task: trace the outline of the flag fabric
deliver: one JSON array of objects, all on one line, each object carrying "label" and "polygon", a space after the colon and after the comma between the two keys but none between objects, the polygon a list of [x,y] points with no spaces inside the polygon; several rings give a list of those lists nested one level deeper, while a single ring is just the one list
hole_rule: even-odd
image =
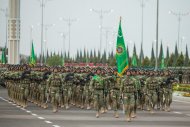
[{"label": "flag fabric", "polygon": [[133,54],[132,61],[132,67],[137,67],[137,59],[135,54]]},{"label": "flag fabric", "polygon": [[33,42],[32,41],[32,46],[30,60],[30,64],[31,64],[35,65],[36,63],[36,56],[35,55]]},{"label": "flag fabric", "polygon": [[122,76],[124,72],[128,69],[129,65],[128,67],[128,56],[125,45],[123,36],[122,32],[121,23],[121,17],[120,20],[119,25],[117,38],[116,53],[116,59],[117,65],[118,75],[121,76]]},{"label": "flag fabric", "polygon": [[162,49],[162,53],[161,62],[161,69],[164,69],[165,67],[164,60],[164,56],[163,51]]},{"label": "flag fabric", "polygon": [[3,48],[2,50],[2,54],[1,59],[2,64],[5,64],[6,62],[5,49],[7,48]]}]

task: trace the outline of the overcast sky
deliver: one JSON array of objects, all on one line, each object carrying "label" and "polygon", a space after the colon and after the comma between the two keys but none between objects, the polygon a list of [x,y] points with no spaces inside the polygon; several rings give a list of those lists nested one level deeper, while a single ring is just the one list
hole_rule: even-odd
[{"label": "overcast sky", "polygon": [[[89,11],[91,8],[99,10],[101,9],[106,10],[113,9],[114,11],[112,13],[104,15],[103,20],[103,27],[112,27],[113,29],[109,32],[108,37],[109,44],[108,46],[108,50],[115,49],[116,41],[116,37],[113,33],[117,32],[119,20],[120,15],[122,18],[122,27],[125,40],[125,43],[129,45],[129,50],[131,55],[134,43],[136,44],[137,51],[138,55],[140,51],[141,35],[141,11],[140,0],[52,0],[46,3],[44,14],[44,24],[54,24],[56,25],[48,29],[47,34],[47,44],[48,50],[52,51],[61,52],[63,49],[63,40],[60,35],[60,31],[66,33],[66,49],[68,52],[68,26],[65,21],[60,21],[60,17],[69,18],[77,18],[77,21],[71,25],[71,55],[76,54],[77,50],[78,49],[86,47],[89,50],[94,49],[98,50],[100,46],[100,37],[99,28],[100,20],[99,15],[94,12]],[[170,53],[174,51],[174,47],[177,40],[177,31],[178,21],[176,16],[168,14],[169,10],[176,12],[180,12],[184,13],[190,11],[190,0],[160,0],[159,35],[159,43],[162,39],[164,50],[166,55],[166,46],[168,45],[170,49]],[[33,25],[34,27],[33,32],[33,36],[35,51],[38,55],[40,53],[41,33],[40,35],[41,29],[40,25],[41,21],[41,10],[40,5],[38,0],[21,0],[21,35],[20,52],[23,54],[30,55],[30,26]],[[144,15],[144,44],[143,46],[145,55],[150,56],[152,44],[156,37],[156,0],[145,0]],[[185,46],[187,43],[190,50],[190,15],[184,17],[182,17],[181,24],[180,37],[184,37],[182,44],[182,51],[185,52]],[[4,47],[5,39],[5,18],[3,14],[4,13],[0,13],[0,45]],[[102,49],[106,49],[106,37],[105,30],[103,30],[102,45]],[[7,8],[9,0],[0,0],[0,8]]]}]

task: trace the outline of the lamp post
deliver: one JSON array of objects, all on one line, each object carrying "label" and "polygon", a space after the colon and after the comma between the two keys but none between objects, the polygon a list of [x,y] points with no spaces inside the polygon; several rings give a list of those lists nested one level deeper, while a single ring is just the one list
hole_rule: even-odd
[{"label": "lamp post", "polygon": [[156,23],[156,54],[155,65],[155,69],[157,72],[158,68],[158,36],[159,22],[159,0],[157,0],[157,10]]},{"label": "lamp post", "polygon": [[43,63],[42,58],[43,50],[43,46],[44,40],[43,36],[44,32],[43,34],[44,26],[44,9],[48,1],[52,1],[50,0],[37,0],[40,2],[41,12],[41,53],[40,62],[41,66]]},{"label": "lamp post", "polygon": [[70,39],[71,33],[71,27],[72,23],[77,21],[77,19],[75,18],[71,19],[70,17],[66,19],[67,18],[64,18],[60,17],[60,20],[65,21],[67,23],[69,30],[68,35],[69,33],[69,48],[68,51],[70,56],[70,49],[71,37]]},{"label": "lamp post", "polygon": [[62,50],[63,55],[63,59],[64,59],[66,50],[65,48],[65,44],[66,34],[63,32],[61,32],[60,35],[61,36],[63,40],[62,39],[63,43],[63,52]]},{"label": "lamp post", "polygon": [[33,37],[33,32],[34,26],[32,24],[30,27],[30,51],[32,51],[32,47]]},{"label": "lamp post", "polygon": [[102,29],[103,21],[103,17],[105,14],[109,14],[114,11],[112,10],[114,9],[106,10],[101,10],[103,9],[98,10],[94,9],[91,9],[89,10],[98,14],[100,19],[100,23],[99,27],[100,31],[100,53],[101,55],[102,45]]},{"label": "lamp post", "polygon": [[6,48],[7,44],[8,36],[7,37],[8,33],[8,29],[7,31],[8,25],[8,15],[9,17],[8,13],[8,9],[7,8],[5,9],[0,9],[0,11],[4,13],[5,14],[6,26],[6,35],[5,46]]},{"label": "lamp post", "polygon": [[[46,57],[47,49],[47,33],[48,29],[56,25],[54,24],[48,24],[44,25],[45,32],[45,35],[44,46],[45,44],[44,48],[45,52],[44,50],[44,55],[45,61],[44,61],[46,64],[46,59],[47,55]],[[43,55],[43,52],[42,53]]]},{"label": "lamp post", "polygon": [[113,28],[111,27],[103,27],[102,25],[102,29],[105,30],[105,35],[106,47],[105,45],[106,55],[108,52],[108,35],[111,31]]},{"label": "lamp post", "polygon": [[180,38],[180,34],[181,20],[182,16],[186,16],[190,14],[189,12],[185,13],[178,12],[170,11],[169,10],[169,14],[171,14],[177,17],[178,21],[178,41],[176,42],[178,42],[177,46],[178,44],[178,50],[179,48]]},{"label": "lamp post", "polygon": [[140,0],[141,12],[142,13],[141,16],[141,40],[142,46],[143,48],[143,44],[144,32],[144,10],[145,4],[145,0]]}]

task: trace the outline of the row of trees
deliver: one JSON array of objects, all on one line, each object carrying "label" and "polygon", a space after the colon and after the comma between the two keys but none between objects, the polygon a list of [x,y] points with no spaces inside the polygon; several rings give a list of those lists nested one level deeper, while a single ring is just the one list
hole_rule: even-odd
[{"label": "row of trees", "polygon": [[[106,64],[106,63],[111,66],[115,66],[116,65],[116,61],[114,52],[113,51],[107,54],[106,53],[105,51],[101,54],[99,50],[97,53],[95,49],[93,50],[88,51],[84,49],[85,50],[77,50],[77,55],[76,53],[75,58],[70,57],[70,54],[68,53],[60,53],[50,52],[49,54],[48,50],[45,56],[44,54],[41,56],[37,57],[37,63],[40,63],[40,59],[42,56],[43,63],[45,63],[48,65],[63,65],[63,59],[65,63],[82,63],[80,62],[87,63],[102,63]],[[158,59],[158,63],[159,67],[161,65],[162,57],[165,56],[164,59],[165,68],[166,67],[171,66],[169,67],[182,66],[190,66],[190,62],[188,53],[188,49],[186,45],[186,51],[184,55],[181,51],[181,53],[178,52],[177,44],[175,47],[175,51],[174,53],[170,53],[169,51],[169,47],[167,47],[166,54],[166,56],[164,53],[162,44],[161,42],[160,49],[160,53]],[[151,57],[144,56],[144,54],[141,46],[141,51],[140,55],[137,55],[136,51],[136,47],[134,44],[133,53],[134,54],[129,54],[128,46],[127,49],[128,55],[129,65],[132,66],[132,59],[135,55],[136,59],[138,68],[139,67],[154,67],[155,65],[155,59],[154,48],[152,47],[151,53]],[[27,62],[28,60],[24,61]]]}]

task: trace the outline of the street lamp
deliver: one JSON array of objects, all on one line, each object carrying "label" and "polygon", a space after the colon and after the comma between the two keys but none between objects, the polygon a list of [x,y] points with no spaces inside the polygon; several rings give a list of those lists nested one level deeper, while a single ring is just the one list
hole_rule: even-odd
[{"label": "street lamp", "polygon": [[30,27],[30,52],[32,50],[32,46],[33,38],[33,32],[34,26],[32,24]]},{"label": "street lamp", "polygon": [[105,35],[106,47],[105,46],[106,53],[107,55],[108,47],[108,35],[111,31],[113,28],[111,27],[103,27],[102,25],[102,29],[105,30]]},{"label": "street lamp", "polygon": [[181,18],[182,16],[186,16],[190,14],[189,12],[185,13],[178,12],[170,11],[169,10],[169,14],[173,14],[171,15],[177,16],[178,22],[178,47],[179,49],[180,36],[180,32],[181,22]]},{"label": "street lamp", "polygon": [[114,11],[112,10],[114,9],[106,10],[101,10],[103,9],[98,10],[94,9],[91,9],[89,10],[98,14],[100,19],[100,26],[99,24],[100,32],[100,53],[101,55],[102,46],[101,48],[102,44],[102,29],[103,21],[103,17],[105,14],[109,14]]},{"label": "street lamp", "polygon": [[70,17],[66,19],[67,18],[64,18],[60,17],[61,22],[62,21],[64,21],[68,24],[69,32],[69,48],[68,51],[70,56],[70,41],[71,27],[72,23],[77,21],[77,19],[75,18],[71,19]]},{"label": "street lamp", "polygon": [[182,49],[183,45],[182,47],[183,43],[183,41],[186,39],[183,35],[181,38],[181,51],[182,53]]},{"label": "street lamp", "polygon": [[157,0],[157,10],[156,23],[156,54],[155,65],[155,69],[157,72],[158,68],[158,37],[159,23],[159,0]]},{"label": "street lamp", "polygon": [[44,20],[44,9],[48,1],[53,1],[51,0],[37,0],[40,2],[41,12],[41,51],[40,64],[42,65],[43,64],[42,61],[43,47],[43,41],[44,43],[43,34]]},{"label": "street lamp", "polygon": [[[44,49],[45,47],[44,55],[45,61],[44,61],[46,64],[46,59],[47,55],[46,57],[47,49],[47,33],[48,29],[56,25],[54,24],[46,24],[45,26],[44,24],[45,31],[45,35],[44,46],[45,44]],[[42,53],[43,53],[43,52],[42,51]]]},{"label": "street lamp", "polygon": [[62,39],[63,43],[63,49],[62,54],[63,52],[63,59],[65,56],[66,51],[65,46],[66,34],[67,33],[61,32],[60,35],[61,36],[63,40]]},{"label": "street lamp", "polygon": [[8,30],[7,31],[8,24],[8,15],[9,17],[8,13],[8,9],[7,8],[5,9],[0,9],[0,11],[4,13],[5,14],[6,24],[6,37],[5,48],[7,45],[8,35],[7,37],[8,33],[7,34]]},{"label": "street lamp", "polygon": [[144,32],[144,10],[145,4],[145,0],[140,0],[141,12],[142,13],[141,17],[142,15],[141,20],[141,28],[142,26],[141,31],[141,40],[142,46],[143,48],[143,44]]}]

